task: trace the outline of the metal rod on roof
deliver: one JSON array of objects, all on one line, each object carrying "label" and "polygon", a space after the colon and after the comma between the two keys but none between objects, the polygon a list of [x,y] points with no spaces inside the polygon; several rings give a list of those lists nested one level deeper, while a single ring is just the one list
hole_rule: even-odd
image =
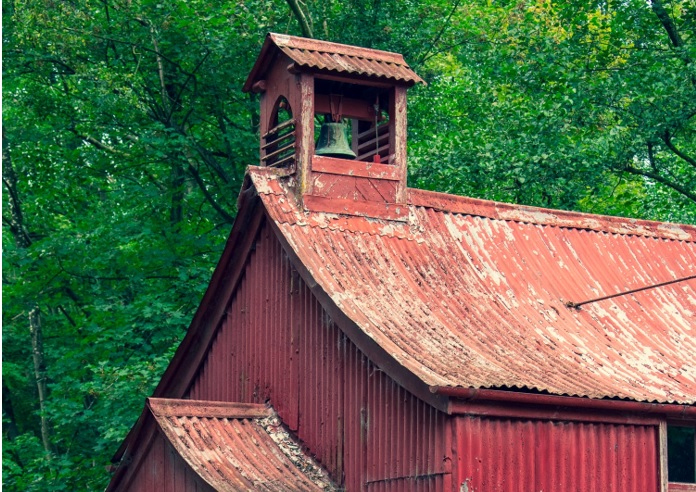
[{"label": "metal rod on roof", "polygon": [[602,297],[588,300],[578,303],[569,301],[564,304],[569,308],[579,309],[583,305],[590,303],[601,301],[642,291],[655,288],[661,287],[680,282],[689,280],[696,279],[696,275],[692,275],[686,277],[680,278],[665,282],[643,287],[623,292]]}]

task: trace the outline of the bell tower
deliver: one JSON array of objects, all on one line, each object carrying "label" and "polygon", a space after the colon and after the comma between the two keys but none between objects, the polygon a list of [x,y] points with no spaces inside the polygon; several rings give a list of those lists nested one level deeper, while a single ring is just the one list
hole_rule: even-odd
[{"label": "bell tower", "polygon": [[260,94],[260,165],[279,168],[295,178],[297,196],[306,210],[400,220],[407,218],[406,195],[406,132],[407,128],[406,89],[424,81],[409,68],[400,54],[272,33],[267,38],[243,88]]}]

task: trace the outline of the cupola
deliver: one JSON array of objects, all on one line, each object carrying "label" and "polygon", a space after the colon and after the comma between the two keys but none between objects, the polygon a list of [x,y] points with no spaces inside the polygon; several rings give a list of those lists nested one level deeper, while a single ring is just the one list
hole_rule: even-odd
[{"label": "cupola", "polygon": [[400,54],[272,33],[267,38],[242,90],[260,93],[260,166],[282,169],[285,174],[294,178],[295,192],[306,210],[402,220],[406,218],[406,138],[407,132],[406,89],[424,81],[409,68]]}]

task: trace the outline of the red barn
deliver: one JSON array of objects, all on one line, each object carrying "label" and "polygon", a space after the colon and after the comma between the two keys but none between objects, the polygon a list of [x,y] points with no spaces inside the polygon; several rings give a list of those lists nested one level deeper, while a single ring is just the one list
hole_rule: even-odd
[{"label": "red barn", "polygon": [[[412,189],[406,187],[406,89],[422,81],[397,54],[281,35],[270,34],[244,88],[261,96],[261,166],[250,167],[239,199],[239,213],[221,259],[188,333],[141,416],[115,456],[116,470],[108,490],[218,490],[475,491],[696,491],[695,457],[696,394],[696,227],[502,204]],[[320,136],[315,135],[315,117],[325,116]],[[351,139],[346,138],[344,122],[350,125]]]}]

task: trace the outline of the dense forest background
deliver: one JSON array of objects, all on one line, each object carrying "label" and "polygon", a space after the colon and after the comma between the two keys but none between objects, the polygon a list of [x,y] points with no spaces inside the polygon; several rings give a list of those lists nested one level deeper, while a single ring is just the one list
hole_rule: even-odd
[{"label": "dense forest background", "polygon": [[240,90],[269,30],[400,52],[429,85],[412,89],[409,98],[409,186],[525,204],[696,224],[696,5],[693,0],[558,1],[248,0],[243,2],[206,0],[3,0],[3,238],[3,484],[6,490],[99,490],[107,486],[109,458],[134,422],[183,335],[208,282],[236,213],[236,199],[246,165],[258,163],[257,98]]}]

